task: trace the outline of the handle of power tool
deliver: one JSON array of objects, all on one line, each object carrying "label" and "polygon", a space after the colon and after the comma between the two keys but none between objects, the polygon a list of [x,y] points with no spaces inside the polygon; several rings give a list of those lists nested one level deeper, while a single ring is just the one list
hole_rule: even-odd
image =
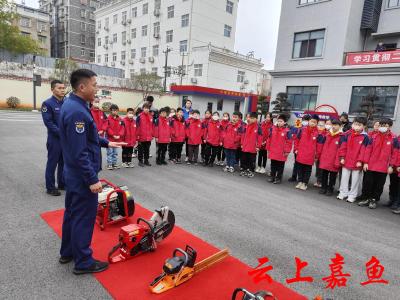
[{"label": "handle of power tool", "polygon": [[141,223],[139,222],[141,221],[147,224],[150,229],[150,230],[152,234],[154,233],[154,229],[151,223],[148,221],[142,218],[138,218],[137,220],[137,224]]},{"label": "handle of power tool", "polygon": [[177,255],[176,256],[177,252],[178,252],[182,254],[183,254],[185,260],[184,265],[188,265],[187,264],[189,260],[188,254],[183,250],[179,248],[176,248],[173,252],[173,257],[176,257]]}]

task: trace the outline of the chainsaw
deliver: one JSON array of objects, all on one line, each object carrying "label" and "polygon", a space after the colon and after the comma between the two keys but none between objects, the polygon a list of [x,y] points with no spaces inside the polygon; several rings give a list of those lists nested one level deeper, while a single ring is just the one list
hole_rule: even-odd
[{"label": "chainsaw", "polygon": [[193,248],[187,245],[185,251],[179,248],[174,250],[172,258],[167,259],[163,267],[163,273],[154,280],[150,285],[150,290],[152,293],[159,294],[169,290],[189,280],[196,274],[221,261],[229,255],[228,249],[225,249],[195,264],[197,253]]},{"label": "chainsaw", "polygon": [[165,239],[173,230],[175,222],[175,217],[173,212],[166,206],[157,209],[149,221],[139,217],[136,224],[131,224],[121,227],[119,235],[119,243],[109,252],[108,259],[110,263],[115,263],[128,260],[142,253],[155,251],[158,243]]},{"label": "chainsaw", "polygon": [[235,289],[232,296],[232,300],[236,300],[238,295],[242,292],[243,296],[240,300],[263,300],[268,299],[265,297],[273,297],[273,299],[277,300],[277,298],[270,292],[263,291],[259,291],[255,293],[254,294],[243,288],[239,288]]}]

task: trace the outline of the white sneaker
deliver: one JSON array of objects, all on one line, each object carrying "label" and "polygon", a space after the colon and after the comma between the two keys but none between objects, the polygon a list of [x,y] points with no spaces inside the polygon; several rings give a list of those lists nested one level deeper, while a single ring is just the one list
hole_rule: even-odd
[{"label": "white sneaker", "polygon": [[225,166],[227,167],[223,168],[223,171],[226,172],[229,170],[229,167]]},{"label": "white sneaker", "polygon": [[123,163],[122,162],[121,167],[126,168],[128,168],[129,167],[127,163]]},{"label": "white sneaker", "polygon": [[133,153],[132,156],[132,158],[136,158],[137,156],[137,154]]},{"label": "white sneaker", "polygon": [[265,174],[266,173],[266,169],[262,167],[261,166],[259,173],[261,174]]},{"label": "white sneaker", "polygon": [[308,187],[305,183],[302,183],[300,187],[298,188],[301,190],[306,191]]},{"label": "white sneaker", "polygon": [[300,189],[301,185],[302,187],[302,182],[299,182],[295,187],[296,189]]},{"label": "white sneaker", "polygon": [[258,166],[255,170],[256,173],[260,173],[261,168],[259,167]]},{"label": "white sneaker", "polygon": [[338,201],[339,200],[344,200],[345,198],[346,197],[340,194],[337,196]]},{"label": "white sneaker", "polygon": [[112,165],[108,165],[107,168],[109,170],[113,170],[113,166]]},{"label": "white sneaker", "polygon": [[229,167],[229,171],[230,173],[234,173],[235,171],[234,167]]},{"label": "white sneaker", "polygon": [[187,156],[185,159],[185,162],[188,162],[189,160],[189,158]]},{"label": "white sneaker", "polygon": [[347,198],[347,200],[346,201],[350,203],[353,203],[357,200],[354,198]]},{"label": "white sneaker", "polygon": [[129,168],[134,168],[134,164],[135,163],[132,162],[128,163]]}]

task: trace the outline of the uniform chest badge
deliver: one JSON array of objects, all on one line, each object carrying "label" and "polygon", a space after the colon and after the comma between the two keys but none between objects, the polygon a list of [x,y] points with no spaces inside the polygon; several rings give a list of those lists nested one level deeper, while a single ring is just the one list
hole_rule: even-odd
[{"label": "uniform chest badge", "polygon": [[217,128],[220,128],[219,124],[218,126],[217,124]]},{"label": "uniform chest badge", "polygon": [[359,141],[359,144],[362,144],[362,141]]},{"label": "uniform chest badge", "polygon": [[257,130],[254,130],[255,133],[257,133]]},{"label": "uniform chest badge", "polygon": [[60,110],[60,108],[58,107],[56,107],[55,110]]},{"label": "uniform chest badge", "polygon": [[42,112],[45,113],[48,111],[47,106],[43,106],[42,108]]},{"label": "uniform chest badge", "polygon": [[80,134],[84,132],[85,130],[85,123],[83,122],[75,122],[75,126],[76,132]]},{"label": "uniform chest badge", "polygon": [[201,127],[200,123],[198,126],[199,127]]},{"label": "uniform chest badge", "polygon": [[236,132],[237,130],[235,127],[234,131]]},{"label": "uniform chest badge", "polygon": [[313,140],[316,140],[316,137],[313,137]]},{"label": "uniform chest badge", "polygon": [[136,124],[135,124],[132,126],[136,128]]},{"label": "uniform chest badge", "polygon": [[388,143],[387,141],[387,145],[390,145],[391,144],[390,140]]},{"label": "uniform chest badge", "polygon": [[335,144],[338,145],[339,143],[340,142],[336,141]]},{"label": "uniform chest badge", "polygon": [[285,134],[283,133],[281,133],[282,138]]}]

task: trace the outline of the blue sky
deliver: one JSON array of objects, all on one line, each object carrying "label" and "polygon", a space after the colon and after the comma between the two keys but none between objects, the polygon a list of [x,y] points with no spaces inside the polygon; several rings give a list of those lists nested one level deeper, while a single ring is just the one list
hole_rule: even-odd
[{"label": "blue sky", "polygon": [[[251,51],[254,51],[256,58],[261,58],[265,66],[264,69],[273,69],[275,57],[277,39],[279,24],[279,19],[282,0],[240,0],[239,3],[236,38],[236,50],[241,53],[246,54]],[[38,7],[38,0],[25,0],[26,5]],[[16,1],[21,3],[21,0]]]}]

